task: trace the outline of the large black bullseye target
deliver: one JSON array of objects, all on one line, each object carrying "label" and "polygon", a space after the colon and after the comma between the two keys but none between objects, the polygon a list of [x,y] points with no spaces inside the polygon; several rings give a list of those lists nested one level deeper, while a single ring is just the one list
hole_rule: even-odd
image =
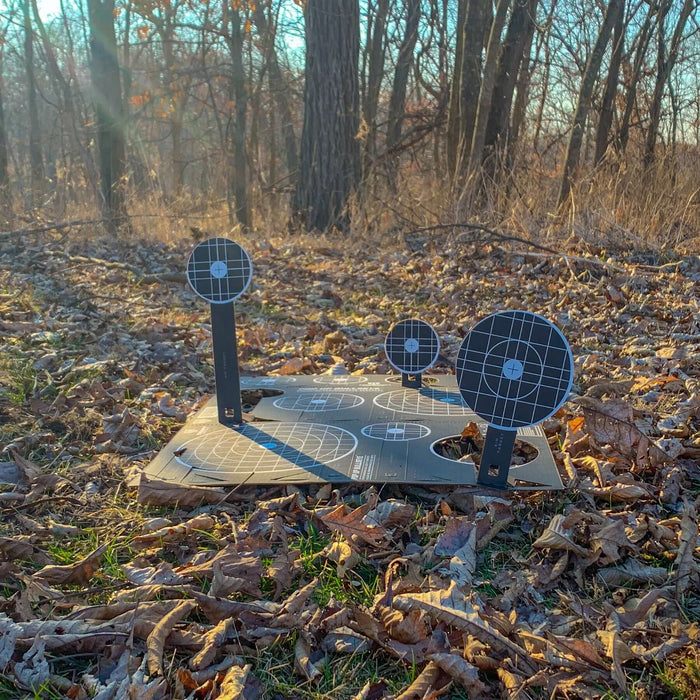
[{"label": "large black bullseye target", "polygon": [[385,341],[385,349],[388,361],[394,368],[400,372],[413,375],[422,373],[435,363],[438,357],[440,345],[438,335],[431,325],[421,320],[415,319],[401,321],[393,326],[387,335]]},{"label": "large black bullseye target", "polygon": [[573,358],[569,345],[559,329],[542,316],[527,311],[506,311],[492,314],[475,325],[464,339],[459,351],[456,366],[457,381],[464,401],[475,413],[497,428],[512,430],[541,422],[557,411],[569,394],[573,379]]},{"label": "large black bullseye target", "polygon": [[199,296],[213,304],[225,304],[233,301],[245,291],[251,281],[252,273],[252,264],[246,251],[237,243],[225,238],[212,238],[197,245],[191,254],[187,266],[187,277],[192,288]]}]

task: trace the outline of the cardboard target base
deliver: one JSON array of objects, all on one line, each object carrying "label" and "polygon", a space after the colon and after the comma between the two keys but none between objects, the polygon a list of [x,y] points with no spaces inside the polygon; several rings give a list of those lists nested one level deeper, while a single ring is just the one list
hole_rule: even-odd
[{"label": "cardboard target base", "polygon": [[[487,424],[463,404],[454,375],[428,375],[423,389],[402,389],[399,376],[373,375],[306,375],[287,377],[241,377],[241,389],[274,389],[282,394],[263,397],[248,415],[251,420],[241,427],[224,427],[218,422],[215,396],[193,416],[146,468],[147,474],[158,479],[188,485],[234,486],[241,483],[249,484],[375,482],[476,486],[476,469],[472,461],[455,461],[438,455],[433,446],[442,439],[460,435],[466,424],[474,421],[485,435]],[[520,490],[550,490],[564,488],[542,428],[535,426],[518,430],[518,438],[538,449],[536,459],[510,469],[509,488]]]}]

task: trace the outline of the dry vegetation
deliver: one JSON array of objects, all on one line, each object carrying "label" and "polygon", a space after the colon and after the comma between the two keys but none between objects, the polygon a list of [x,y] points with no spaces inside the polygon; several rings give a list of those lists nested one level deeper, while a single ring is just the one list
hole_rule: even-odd
[{"label": "dry vegetation", "polygon": [[[700,258],[653,251],[642,254],[606,252],[599,245],[615,231],[600,220],[586,231],[599,247],[579,241],[565,258],[471,230],[392,234],[378,247],[376,237],[330,238],[237,236],[254,258],[255,282],[239,304],[241,356],[245,372],[324,372],[342,360],[351,372],[384,372],[389,368],[376,343],[401,314],[418,315],[437,326],[446,358],[454,358],[463,334],[480,317],[499,308],[528,308],[557,322],[570,340],[576,361],[575,395],[545,427],[566,487],[562,492],[526,495],[384,486],[239,488],[228,491],[169,488],[140,476],[139,470],[213,390],[208,312],[183,283],[182,268],[192,240],[154,235],[112,242],[92,230],[7,236],[0,240],[0,582],[0,698],[549,698],[700,698],[700,597],[698,593],[698,507],[700,503],[700,388],[698,308]],[[512,224],[513,235],[530,233]]]}]

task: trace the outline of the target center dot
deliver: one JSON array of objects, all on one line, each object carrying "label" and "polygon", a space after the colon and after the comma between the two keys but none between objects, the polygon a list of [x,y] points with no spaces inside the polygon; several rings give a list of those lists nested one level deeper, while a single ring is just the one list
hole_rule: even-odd
[{"label": "target center dot", "polygon": [[397,435],[404,434],[405,430],[401,428],[391,428],[387,429],[387,434],[393,435]]},{"label": "target center dot", "polygon": [[211,264],[210,271],[213,277],[219,279],[225,277],[228,271],[227,265],[222,261],[216,261]]},{"label": "target center dot", "polygon": [[405,341],[404,346],[405,350],[409,353],[416,353],[419,349],[419,343],[417,339],[413,338],[409,338]]},{"label": "target center dot", "polygon": [[518,359],[509,359],[503,364],[502,372],[505,377],[511,380],[516,380],[521,378],[524,370],[523,365]]},{"label": "target center dot", "polygon": [[261,447],[269,450],[273,449],[277,447],[277,443],[271,442],[267,442],[265,443],[261,443]]}]

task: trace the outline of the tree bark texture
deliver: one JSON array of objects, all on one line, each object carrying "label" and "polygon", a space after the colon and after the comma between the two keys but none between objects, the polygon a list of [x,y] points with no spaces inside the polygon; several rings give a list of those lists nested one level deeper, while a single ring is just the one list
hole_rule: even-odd
[{"label": "tree bark texture", "polygon": [[7,133],[4,113],[3,96],[2,59],[2,52],[0,49],[0,222],[6,223],[10,221],[12,217],[11,206],[11,194],[9,172],[9,159]]},{"label": "tree bark texture", "polygon": [[615,23],[613,35],[613,46],[603,99],[596,137],[596,149],[594,163],[596,165],[601,162],[607,150],[609,142],[609,136],[612,124],[615,107],[615,98],[617,94],[620,67],[624,48],[625,25],[624,21],[625,5],[625,0],[622,0],[622,4]]},{"label": "tree bark texture", "polygon": [[22,0],[22,7],[24,38],[24,63],[28,93],[29,131],[30,181],[30,207],[36,206],[43,191],[44,181],[44,172],[38,111],[36,79],[34,69],[34,47],[33,42],[34,36],[31,21],[29,4],[30,0]]},{"label": "tree bark texture", "polygon": [[126,220],[125,185],[125,148],[123,130],[123,112],[120,77],[114,22],[114,0],[88,0],[88,7],[90,26],[91,73],[97,128],[97,138],[103,210],[107,228],[113,235]]},{"label": "tree bark texture", "polygon": [[[677,59],[683,33],[688,19],[697,0],[684,0],[676,24],[667,57],[665,47],[665,40],[663,36],[663,21],[659,26],[659,45],[657,69],[654,92],[650,110],[649,125],[645,147],[644,160],[645,168],[649,168],[654,161],[654,152],[661,114],[661,104],[667,82]],[[671,2],[669,0],[668,4],[670,9]]]},{"label": "tree bark texture", "polygon": [[457,29],[454,66],[451,84],[448,111],[446,152],[449,178],[453,178],[456,171],[459,140],[459,118],[460,78],[464,47],[464,35],[463,28],[466,16],[468,0],[458,0]]},{"label": "tree bark texture", "polygon": [[534,23],[537,5],[537,0],[516,0],[510,19],[503,44],[498,67],[498,73],[492,96],[491,107],[486,129],[485,142],[487,149],[486,155],[500,144],[505,145],[509,126],[512,102],[520,64],[522,60],[530,29],[530,23]]},{"label": "tree bark texture", "polygon": [[479,97],[475,127],[473,133],[469,163],[469,171],[473,172],[479,167],[482,161],[487,125],[490,113],[495,82],[498,59],[501,46],[501,35],[505,22],[510,0],[499,0],[495,16],[491,27]]},{"label": "tree bark texture", "polygon": [[367,165],[371,164],[376,154],[376,138],[377,128],[376,121],[380,90],[384,69],[384,64],[386,49],[385,42],[386,24],[389,5],[389,0],[378,0],[372,32],[371,43],[369,49],[369,58],[366,97],[364,102],[363,117],[368,129],[366,145]]},{"label": "tree bark texture", "polygon": [[469,0],[463,28],[462,60],[459,69],[459,92],[457,128],[458,134],[456,150],[454,181],[458,188],[462,187],[466,175],[469,155],[476,117],[481,82],[482,62],[482,52],[485,33],[490,20],[491,9],[490,3],[483,0]]},{"label": "tree bark texture", "polygon": [[396,64],[388,114],[387,147],[390,148],[400,141],[404,116],[408,78],[413,61],[413,56],[418,34],[421,4],[420,0],[406,0],[406,6],[407,14],[404,35]]},{"label": "tree bark texture", "polygon": [[326,230],[333,225],[347,232],[349,221],[346,206],[350,195],[360,180],[360,144],[357,135],[359,124],[359,90],[358,71],[359,49],[359,0],[307,0],[305,12],[306,26],[306,67],[304,101],[304,120],[301,144],[300,174],[295,195],[293,208],[298,219],[310,230]]},{"label": "tree bark texture", "polygon": [[601,67],[603,57],[619,12],[622,8],[622,0],[609,0],[604,19],[583,76],[567,150],[557,204],[561,204],[568,199],[571,189],[574,172],[579,163],[584,131],[589,110],[594,86]]},{"label": "tree bark texture", "polygon": [[229,187],[233,194],[235,202],[236,218],[243,228],[249,227],[250,219],[248,198],[246,136],[246,125],[248,100],[243,63],[243,38],[240,14],[237,10],[229,10],[230,30],[227,36],[227,42],[232,64],[232,70],[230,78],[230,99],[234,103],[233,136],[233,144],[232,155],[229,168]]},{"label": "tree bark texture", "polygon": [[256,2],[253,12],[253,17],[259,32],[263,38],[270,90],[274,95],[279,110],[280,126],[284,141],[287,170],[289,178],[294,181],[298,174],[298,162],[297,141],[294,131],[292,114],[289,101],[288,90],[282,75],[275,46],[275,34],[273,22],[268,22],[261,4]]}]

